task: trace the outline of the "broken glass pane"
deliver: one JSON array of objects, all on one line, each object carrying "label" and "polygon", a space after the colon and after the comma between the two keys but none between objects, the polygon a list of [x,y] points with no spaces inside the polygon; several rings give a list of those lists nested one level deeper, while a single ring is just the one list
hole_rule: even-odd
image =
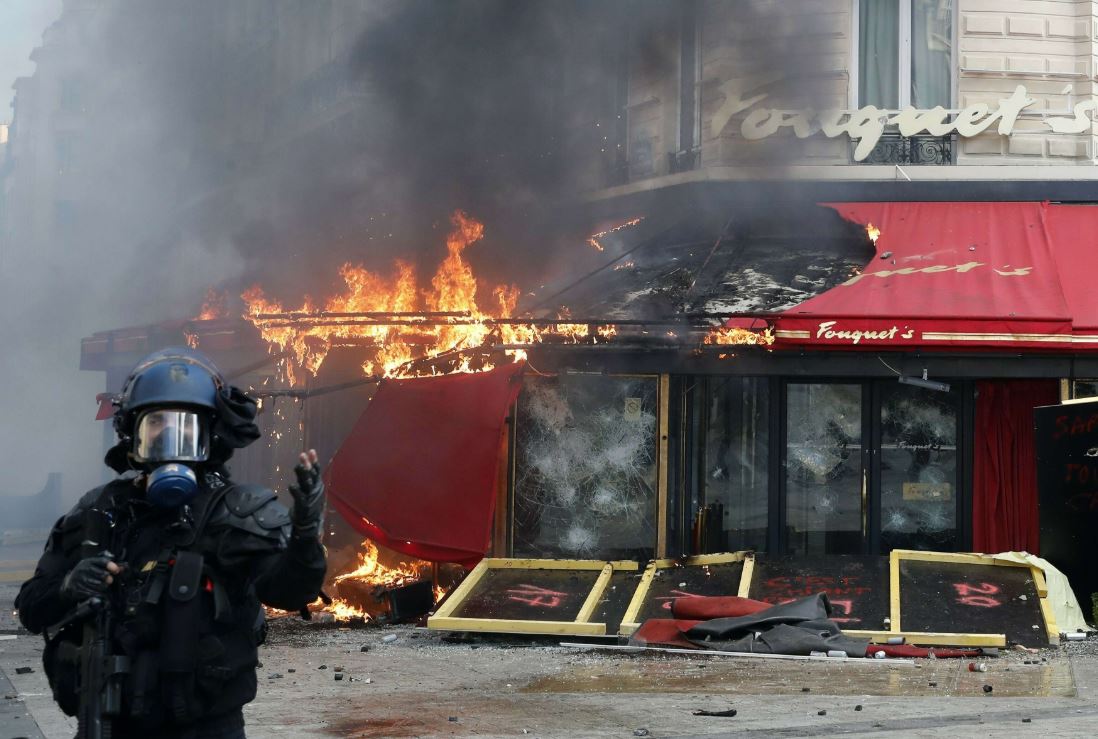
[{"label": "broken glass pane", "polygon": [[569,558],[648,558],[654,555],[657,495],[657,382],[655,378],[576,375],[564,375],[554,378],[526,378],[519,400],[516,427],[513,539],[514,556]]},{"label": "broken glass pane", "polygon": [[722,540],[718,547],[710,543],[704,549],[711,551],[765,550],[768,524],[768,453],[769,441],[767,380],[758,378],[729,377],[710,379],[707,399],[704,474],[704,503],[712,506],[717,505],[721,521]]},{"label": "broken glass pane", "polygon": [[787,398],[786,529],[788,551],[794,554],[851,554],[861,552],[863,495],[865,482],[862,472],[862,419],[861,386],[854,384],[825,384],[789,383]]},{"label": "broken glass pane", "polygon": [[881,543],[885,551],[896,548],[954,551],[958,544],[956,521],[957,499],[957,427],[959,392],[955,389],[947,393],[906,385],[886,383],[881,385]]}]

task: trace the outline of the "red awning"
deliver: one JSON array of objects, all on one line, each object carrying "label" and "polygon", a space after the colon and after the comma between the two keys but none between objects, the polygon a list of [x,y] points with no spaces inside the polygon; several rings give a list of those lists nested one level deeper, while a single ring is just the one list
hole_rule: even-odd
[{"label": "red awning", "polygon": [[1087,278],[1098,266],[1098,252],[1092,248],[1094,227],[1098,225],[1098,208],[1061,206],[1030,202],[831,203],[845,219],[881,229],[874,260],[844,283],[784,312],[775,322],[776,345],[824,345],[831,348],[950,347],[1078,349],[1098,346],[1098,306],[1087,300]]},{"label": "red awning", "polygon": [[422,559],[472,564],[481,559],[490,546],[504,421],[520,389],[521,364],[512,364],[484,373],[384,381],[332,461],[327,475],[330,502],[356,530],[386,547]]},{"label": "red awning", "polygon": [[115,396],[110,393],[100,393],[96,395],[96,401],[98,404],[97,412],[95,420],[104,420],[112,418],[115,410],[113,402]]}]

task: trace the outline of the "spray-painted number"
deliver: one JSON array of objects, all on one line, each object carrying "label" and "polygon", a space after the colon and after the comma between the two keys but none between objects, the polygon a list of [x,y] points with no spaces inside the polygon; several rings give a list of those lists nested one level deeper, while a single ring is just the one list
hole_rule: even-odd
[{"label": "spray-painted number", "polygon": [[983,582],[978,585],[966,583],[958,583],[952,584],[958,596],[957,602],[966,605],[984,608],[991,608],[1000,606],[1001,602],[993,596],[999,593],[1000,588],[992,583]]},{"label": "spray-painted number", "polygon": [[568,593],[550,590],[527,584],[521,584],[517,588],[506,590],[510,600],[524,603],[533,607],[557,608],[568,595]]}]

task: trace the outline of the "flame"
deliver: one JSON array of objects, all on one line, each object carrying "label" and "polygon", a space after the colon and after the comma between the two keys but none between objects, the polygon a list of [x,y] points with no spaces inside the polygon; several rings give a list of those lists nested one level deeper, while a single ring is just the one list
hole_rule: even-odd
[{"label": "flame", "polygon": [[202,321],[211,320],[215,320],[227,317],[227,312],[226,305],[228,298],[228,293],[220,293],[210,286],[205,294],[201,310],[198,316],[193,319]]},{"label": "flame", "polygon": [[636,263],[632,260],[630,260],[613,267],[613,271],[617,271],[634,267]]},{"label": "flame", "polygon": [[599,239],[613,233],[635,225],[644,220],[644,217],[636,217],[620,224],[594,234],[588,237],[587,244],[598,251],[604,251],[604,248],[599,241]]},{"label": "flame", "polygon": [[[482,309],[478,281],[466,257],[467,250],[484,236],[484,225],[459,210],[451,217],[452,227],[446,239],[447,253],[425,289],[420,289],[413,266],[397,260],[390,275],[384,276],[348,262],[339,269],[343,289],[320,303],[305,297],[300,308],[288,310],[279,302],[268,298],[259,284],[250,288],[241,295],[246,307],[245,317],[254,323],[270,346],[286,354],[280,365],[291,386],[306,372],[315,376],[334,345],[367,343],[373,347],[361,368],[369,376],[403,377],[437,373],[437,369],[410,369],[410,360],[447,355],[449,372],[474,372],[492,369],[494,362],[473,351],[499,342],[511,347],[505,352],[511,361],[525,360],[526,352],[520,347],[538,343],[551,336],[567,341],[594,340],[590,326],[581,323],[549,325],[495,322],[512,317],[522,293],[516,285],[499,285],[490,291],[491,298]],[[363,316],[332,319],[329,313]],[[597,331],[603,340],[614,333]],[[557,318],[569,318],[565,309]],[[376,314],[375,320],[361,314]]]},{"label": "flame", "polygon": [[704,338],[704,344],[715,345],[752,345],[771,346],[774,342],[773,330],[769,327],[760,332],[736,327],[722,327],[711,330]]},{"label": "flame", "polygon": [[[355,568],[335,577],[333,582],[337,591],[341,583],[352,580],[381,588],[392,588],[431,578],[431,563],[424,561],[400,562],[393,566],[385,566],[379,562],[379,549],[371,540],[364,540]],[[374,618],[371,614],[345,599],[336,597],[330,605],[323,606],[322,610],[333,614],[336,620],[343,621],[358,619],[368,621]],[[436,601],[445,595],[445,590],[435,587]]]},{"label": "flame", "polygon": [[866,232],[868,237],[874,245],[876,244],[881,232],[879,228],[875,227],[871,222],[866,225]]}]

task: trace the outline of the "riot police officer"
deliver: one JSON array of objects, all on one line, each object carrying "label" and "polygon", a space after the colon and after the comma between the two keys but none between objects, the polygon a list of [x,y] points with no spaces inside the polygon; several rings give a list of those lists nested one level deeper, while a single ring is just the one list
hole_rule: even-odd
[{"label": "riot police officer", "polygon": [[[268,488],[234,482],[224,464],[234,451],[258,439],[255,402],[227,383],[210,360],[195,350],[179,348],[155,352],[137,365],[126,380],[113,418],[119,441],[104,460],[120,477],[86,494],[54,527],[32,579],[22,585],[16,604],[22,624],[33,633],[46,633],[45,666],[55,698],[66,713],[88,720],[81,699],[98,708],[106,706],[113,737],[147,736],[203,739],[244,737],[242,707],[256,696],[257,648],[266,633],[262,604],[295,611],[318,597],[327,564],[319,536],[324,498],[316,452],[303,453],[295,470],[298,484],[290,486],[293,508],[288,511]],[[100,701],[103,685],[93,685],[80,660],[86,658],[87,625],[78,616],[98,612],[110,633],[101,640],[112,667],[96,681],[112,681],[113,699]]]}]

